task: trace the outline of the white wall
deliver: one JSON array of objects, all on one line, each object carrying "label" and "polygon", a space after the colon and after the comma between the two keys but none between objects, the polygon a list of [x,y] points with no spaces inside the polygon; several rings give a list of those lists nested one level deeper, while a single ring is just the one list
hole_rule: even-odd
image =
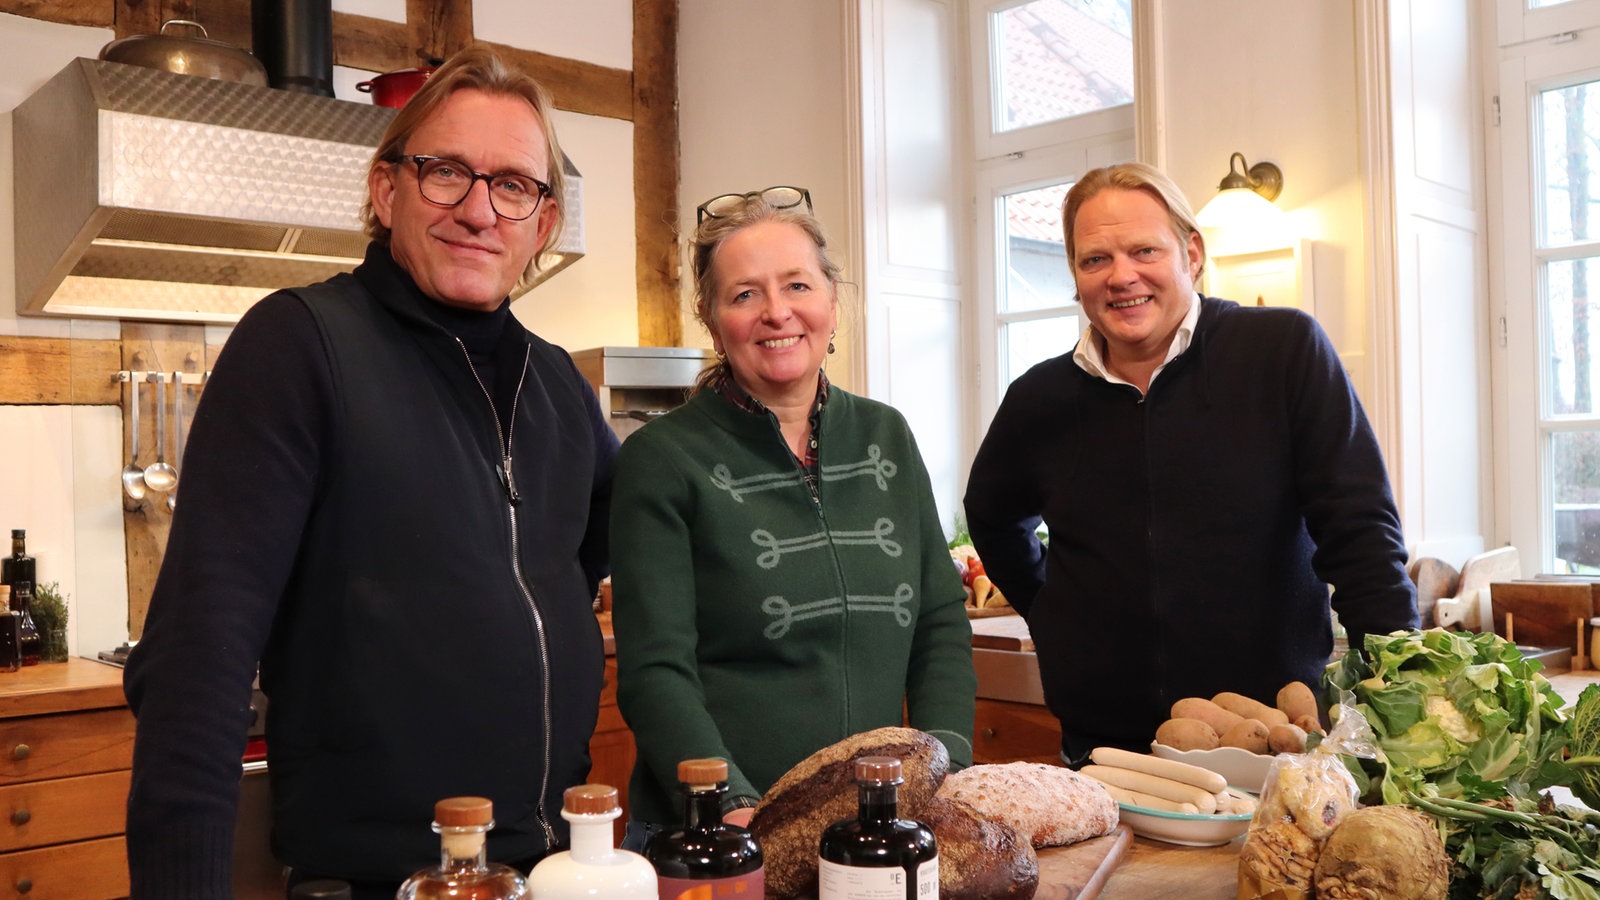
[{"label": "white wall", "polygon": [[[27,528],[30,551],[38,558],[41,580],[58,582],[71,601],[69,640],[73,653],[90,656],[127,638],[126,568],[118,474],[123,464],[122,410],[104,406],[0,406],[0,538],[16,527]],[[545,338],[572,349],[637,343],[631,123],[558,111],[555,122],[565,149],[584,177],[586,256],[513,304],[514,314]],[[75,57],[94,57],[114,36],[110,29],[61,25],[0,13],[0,55],[7,63],[0,81],[0,335],[113,340],[120,336],[119,322],[17,316],[13,280],[14,236],[12,110]],[[632,6],[631,0],[588,0],[577,17],[564,0],[475,0],[475,31],[481,39],[616,68],[632,68]],[[336,10],[403,22],[405,0],[334,0]],[[371,102],[354,85],[374,73],[335,67],[335,93],[342,101]],[[227,329],[207,328],[208,341],[222,338]]]},{"label": "white wall", "polygon": [[[787,184],[807,188],[846,280],[856,279],[859,263],[848,251],[854,242],[849,211],[854,200],[848,171],[852,130],[847,87],[846,14],[856,3],[845,0],[685,0],[681,3],[679,48],[680,234],[692,236],[697,205],[715,195]],[[862,343],[859,298],[847,288],[842,294],[840,352],[827,361],[828,377],[845,388],[855,390]],[[692,273],[686,253],[682,254],[685,297],[684,344],[710,347],[702,325],[693,319],[687,292],[692,290]]]}]

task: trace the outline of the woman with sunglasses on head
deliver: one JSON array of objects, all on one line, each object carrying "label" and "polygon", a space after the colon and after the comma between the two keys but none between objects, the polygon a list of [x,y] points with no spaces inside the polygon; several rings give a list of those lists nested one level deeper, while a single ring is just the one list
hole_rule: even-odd
[{"label": "woman with sunglasses on head", "polygon": [[762,794],[795,763],[827,745],[863,731],[906,723],[942,741],[955,769],[970,764],[975,686],[963,591],[946,547],[928,476],[908,425],[895,409],[831,386],[822,368],[837,333],[839,267],[832,261],[805,190],[780,187],[717,197],[701,206],[693,246],[697,316],[710,333],[718,361],[702,375],[687,404],[630,435],[619,454],[612,510],[612,561],[619,706],[635,736],[639,754],[630,785],[629,846],[641,846],[652,830],[682,821],[675,766],[685,758],[717,757],[730,762],[724,820],[744,825]]}]

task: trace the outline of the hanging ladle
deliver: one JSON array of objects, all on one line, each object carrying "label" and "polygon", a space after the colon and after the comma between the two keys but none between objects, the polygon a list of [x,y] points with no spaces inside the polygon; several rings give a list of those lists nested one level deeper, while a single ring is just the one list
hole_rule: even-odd
[{"label": "hanging ladle", "polygon": [[[175,385],[174,404],[174,476],[176,480],[176,468],[181,465],[184,442],[183,432],[184,424],[184,406],[183,402],[185,390],[182,371],[172,373]],[[175,487],[167,496],[166,504],[170,512],[175,510],[176,500],[176,492]]]},{"label": "hanging ladle", "polygon": [[156,409],[157,415],[157,460],[144,470],[144,485],[152,491],[164,492],[171,490],[177,483],[177,471],[165,461],[166,438],[165,423],[165,385],[166,379],[163,374],[151,372],[148,379],[158,385]]},{"label": "hanging ladle", "polygon": [[125,492],[133,500],[142,500],[146,494],[146,485],[144,479],[144,469],[136,463],[139,453],[139,435],[140,431],[139,416],[140,397],[138,379],[130,375],[130,405],[131,441],[129,462],[121,472],[121,479]]}]

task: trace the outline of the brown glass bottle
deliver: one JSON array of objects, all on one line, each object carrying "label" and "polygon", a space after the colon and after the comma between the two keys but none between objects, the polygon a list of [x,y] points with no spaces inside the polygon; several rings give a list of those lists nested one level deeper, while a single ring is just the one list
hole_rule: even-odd
[{"label": "brown glass bottle", "polygon": [[748,829],[722,822],[722,803],[727,794],[728,763],[720,759],[695,759],[680,761],[677,772],[685,805],[683,827],[678,831],[657,833],[647,844],[644,854],[657,872],[660,900],[681,900],[685,897],[704,898],[738,897],[757,898],[764,896],[764,861],[760,847]]},{"label": "brown glass bottle", "polygon": [[918,822],[899,818],[897,788],[903,782],[900,760],[890,757],[861,757],[854,762],[854,775],[858,785],[859,817],[838,822],[825,829],[819,845],[819,900],[937,900],[939,887],[937,846],[931,829]]},{"label": "brown glass bottle", "polygon": [[25,546],[26,534],[25,529],[13,529],[11,533],[12,539],[12,554],[0,560],[0,583],[12,586],[13,590],[25,584],[31,593],[36,583],[36,562],[34,558],[27,555]]},{"label": "brown glass bottle", "polygon": [[493,828],[492,801],[479,797],[458,797],[437,801],[433,828],[441,837],[441,860],[438,866],[419,871],[404,883],[396,895],[396,900],[530,900],[532,895],[522,874],[506,865],[486,861],[486,834]]}]

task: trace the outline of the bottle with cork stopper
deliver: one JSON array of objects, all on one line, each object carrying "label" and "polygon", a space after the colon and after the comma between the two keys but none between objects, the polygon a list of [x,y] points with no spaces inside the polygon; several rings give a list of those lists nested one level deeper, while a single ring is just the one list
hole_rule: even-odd
[{"label": "bottle with cork stopper", "polygon": [[922,823],[899,818],[897,790],[903,781],[901,760],[890,756],[867,756],[856,759],[852,768],[858,787],[858,818],[838,821],[824,830],[819,847],[819,900],[879,900],[883,897],[910,900],[935,900],[939,895],[939,873],[937,847],[932,830]]},{"label": "bottle with cork stopper", "polygon": [[502,864],[488,862],[486,856],[487,832],[493,828],[493,807],[490,799],[479,797],[457,797],[440,800],[436,805],[433,829],[441,838],[441,864],[417,872],[402,885],[395,900],[528,900],[531,896],[526,879],[517,870]]},{"label": "bottle with cork stopper", "polygon": [[684,818],[682,830],[657,833],[647,844],[644,854],[658,873],[661,900],[682,900],[687,897],[719,898],[724,897],[761,898],[764,894],[764,862],[761,849],[748,829],[722,822],[722,804],[727,795],[728,762],[723,759],[685,759],[678,764],[677,773],[684,802]]},{"label": "bottle with cork stopper", "polygon": [[609,900],[656,900],[658,887],[655,871],[647,860],[638,854],[615,848],[611,823],[621,815],[617,789],[608,785],[587,784],[570,787],[564,792],[562,816],[570,824],[571,850],[551,854],[535,865],[528,878],[534,900],[578,900],[582,898],[605,898]]}]

